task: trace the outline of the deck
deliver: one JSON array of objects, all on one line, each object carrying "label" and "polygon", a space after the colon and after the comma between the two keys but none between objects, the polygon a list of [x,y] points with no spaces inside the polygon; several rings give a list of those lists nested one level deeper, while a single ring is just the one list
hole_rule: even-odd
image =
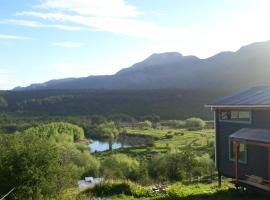
[{"label": "deck", "polygon": [[270,191],[270,186],[269,184],[265,184],[257,183],[251,181],[245,180],[240,180],[238,181],[240,185],[255,187],[262,190],[266,191]]}]

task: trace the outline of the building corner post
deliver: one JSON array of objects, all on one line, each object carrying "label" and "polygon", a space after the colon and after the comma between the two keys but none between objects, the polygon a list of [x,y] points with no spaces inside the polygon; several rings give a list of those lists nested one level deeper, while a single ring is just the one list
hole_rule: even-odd
[{"label": "building corner post", "polygon": [[218,172],[218,188],[221,188],[222,184],[221,186],[222,182],[222,177],[220,172]]}]

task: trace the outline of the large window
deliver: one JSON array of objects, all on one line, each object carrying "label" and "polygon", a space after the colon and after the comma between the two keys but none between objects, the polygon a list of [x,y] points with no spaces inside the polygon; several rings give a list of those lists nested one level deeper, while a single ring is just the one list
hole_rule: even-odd
[{"label": "large window", "polygon": [[220,115],[219,117],[220,121],[227,122],[244,123],[249,123],[249,125],[252,121],[252,119],[251,112],[249,111],[233,111],[229,110],[231,111],[222,111],[221,110]]},{"label": "large window", "polygon": [[[246,144],[239,144],[239,152],[238,159],[239,157],[239,162],[246,164],[247,162],[247,148]],[[236,153],[237,149],[236,144],[235,144],[231,141],[230,140],[229,147],[229,159],[233,161],[235,161],[236,157]]]}]

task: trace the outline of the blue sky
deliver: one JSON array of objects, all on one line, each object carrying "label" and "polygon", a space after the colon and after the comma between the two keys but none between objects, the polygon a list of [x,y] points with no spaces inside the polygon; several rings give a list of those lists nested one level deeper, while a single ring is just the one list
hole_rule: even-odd
[{"label": "blue sky", "polygon": [[0,0],[0,89],[10,89],[16,86],[24,86],[49,80],[68,77],[79,77],[92,75],[113,74],[122,68],[127,67],[147,57],[151,54],[170,51],[176,51],[186,55],[195,55],[201,58],[209,57],[221,51],[234,51],[245,45],[254,42],[269,40],[270,36],[269,20],[270,0],[170,0],[31,0]]}]

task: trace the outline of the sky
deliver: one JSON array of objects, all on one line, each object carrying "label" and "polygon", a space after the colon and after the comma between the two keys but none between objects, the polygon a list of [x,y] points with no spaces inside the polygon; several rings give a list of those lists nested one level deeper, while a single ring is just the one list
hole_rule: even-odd
[{"label": "sky", "polygon": [[32,83],[39,83],[54,79],[73,77],[83,77],[91,75],[107,75],[116,73],[120,68],[125,68],[148,57],[153,53],[172,52],[179,52],[184,55],[195,55],[201,58],[206,58],[222,51],[235,51],[242,46],[255,42],[270,40],[270,28],[269,24],[270,14],[270,0],[264,0],[125,0],[0,0],[0,89],[11,89],[17,86],[26,86]]}]

